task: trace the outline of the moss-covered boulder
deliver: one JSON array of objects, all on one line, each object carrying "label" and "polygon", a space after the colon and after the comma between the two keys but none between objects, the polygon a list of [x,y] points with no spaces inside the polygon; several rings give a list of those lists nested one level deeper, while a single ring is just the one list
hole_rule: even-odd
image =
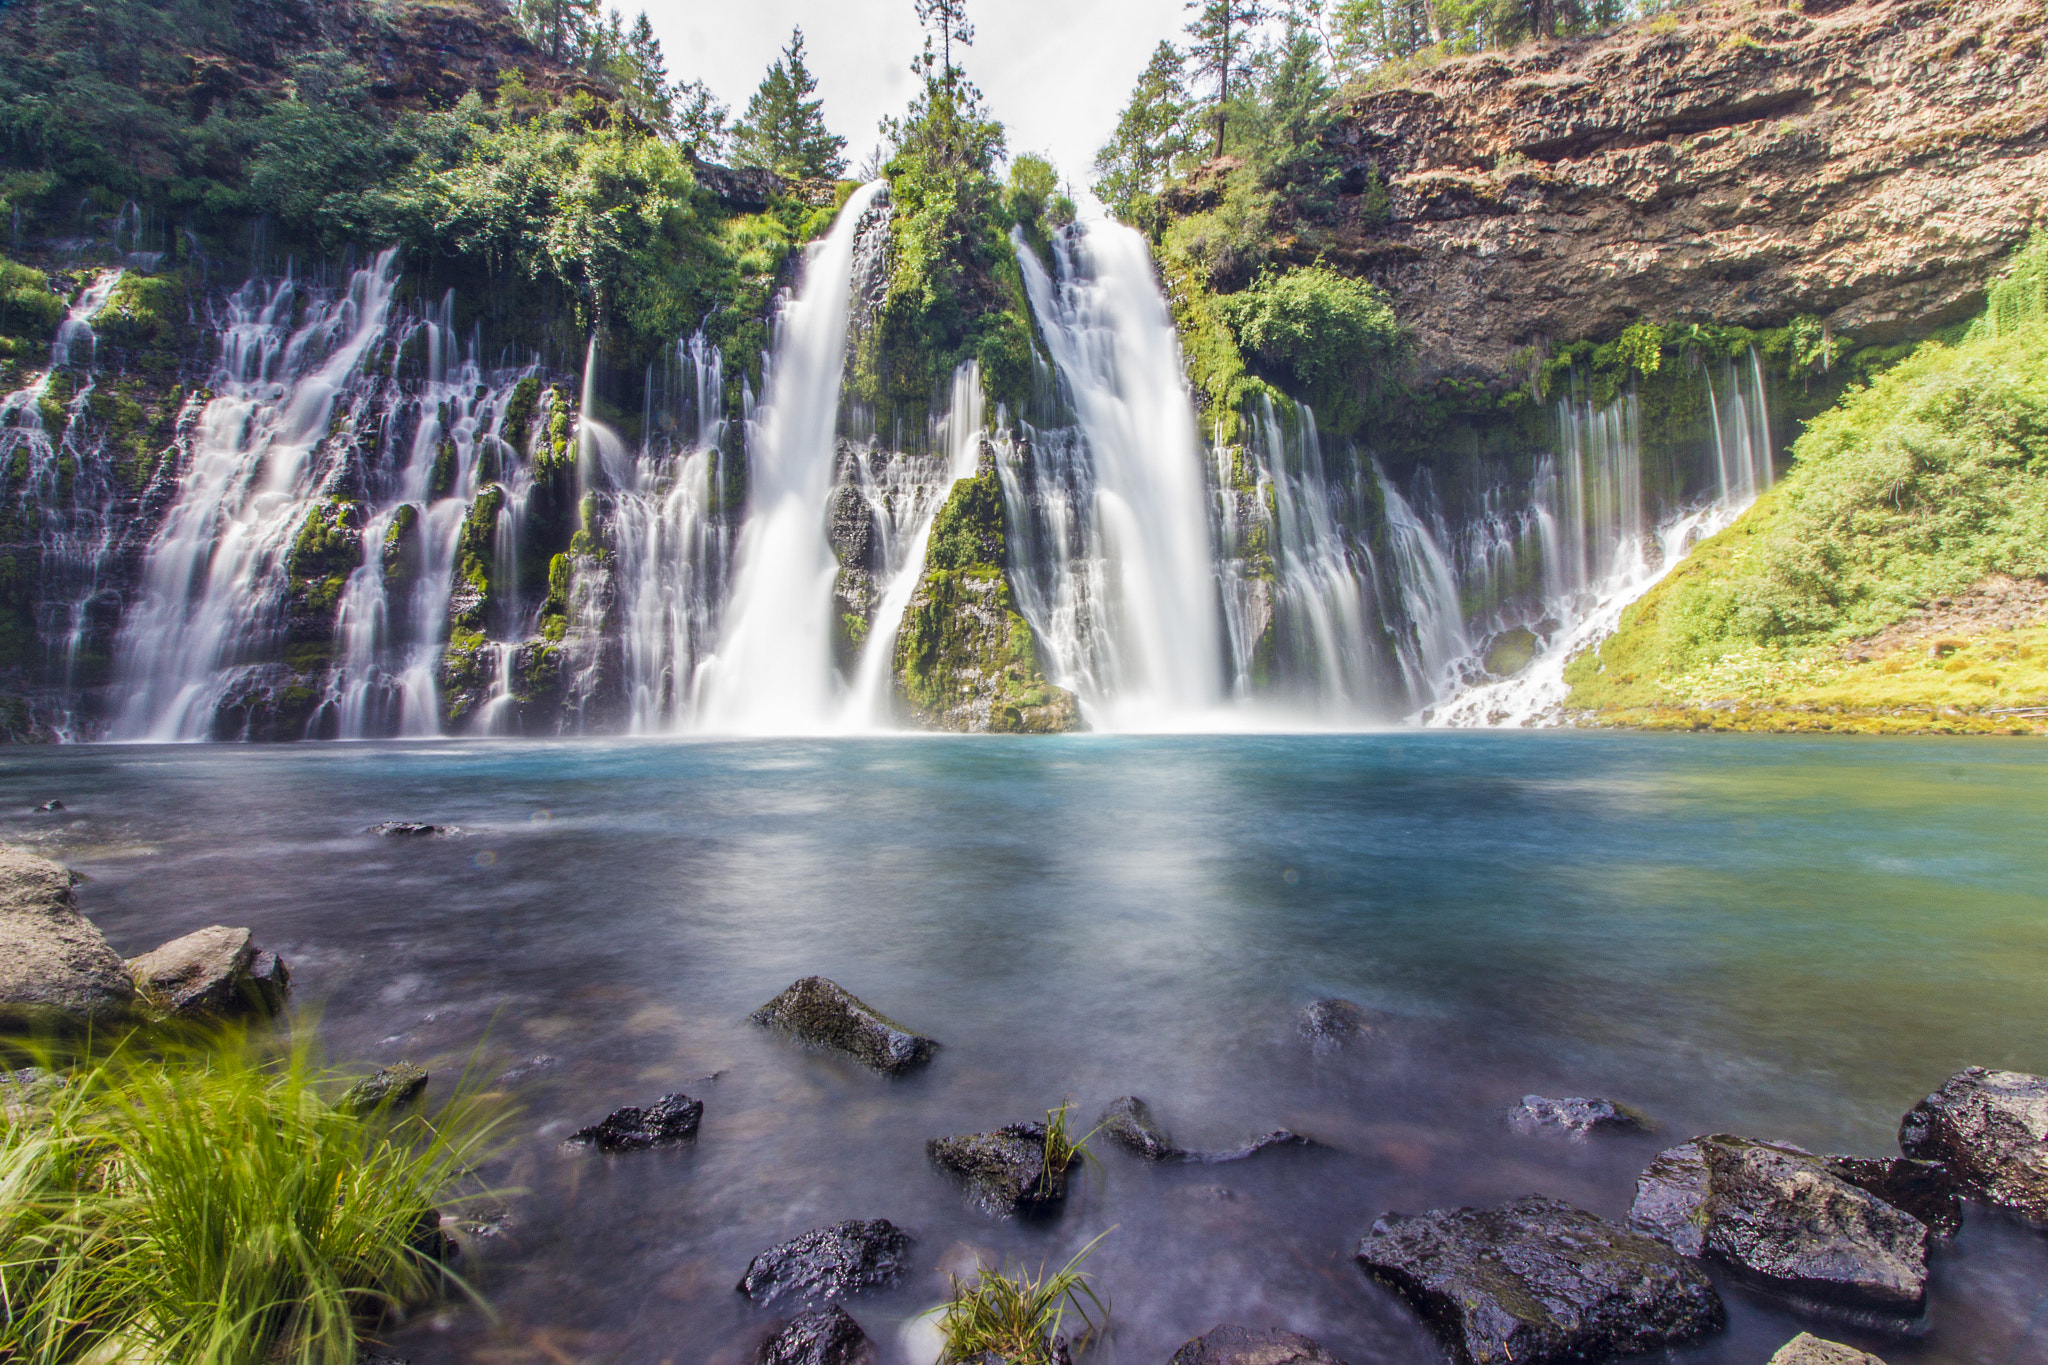
[{"label": "moss-covered boulder", "polygon": [[910,720],[924,728],[966,732],[1057,733],[1082,727],[1076,696],[1047,680],[1039,664],[1034,632],[1018,610],[1005,568],[1004,500],[991,454],[985,445],[976,475],[959,481],[934,519],[922,577],[906,609],[895,646],[896,697]]}]

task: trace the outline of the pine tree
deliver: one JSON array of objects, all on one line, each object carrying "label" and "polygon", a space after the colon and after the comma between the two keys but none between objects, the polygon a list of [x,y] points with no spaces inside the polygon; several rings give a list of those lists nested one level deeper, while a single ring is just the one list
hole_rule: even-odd
[{"label": "pine tree", "polygon": [[1233,81],[1249,76],[1254,30],[1270,16],[1263,0],[1187,0],[1186,7],[1198,16],[1186,26],[1185,31],[1192,40],[1188,54],[1199,74],[1215,79],[1217,94],[1211,113],[1216,129],[1215,155],[1222,155]]},{"label": "pine tree", "polygon": [[654,33],[647,13],[643,10],[634,22],[614,63],[617,81],[628,106],[636,116],[660,131],[673,131],[675,91],[670,85],[661,45]]},{"label": "pine tree", "polygon": [[767,168],[791,178],[835,178],[845,172],[844,139],[831,134],[823,124],[821,100],[808,98],[816,89],[816,82],[804,63],[804,41],[801,29],[796,27],[781,59],[770,67],[732,135],[733,156],[737,164]]},{"label": "pine tree", "polygon": [[1093,166],[1097,176],[1094,193],[1119,216],[1128,218],[1136,213],[1143,199],[1158,192],[1176,162],[1189,148],[1186,120],[1190,108],[1183,76],[1184,58],[1171,42],[1161,41],[1138,80],[1110,141],[1099,150]]},{"label": "pine tree", "polygon": [[948,86],[955,84],[962,73],[953,61],[951,49],[954,42],[959,42],[963,48],[972,46],[975,35],[974,27],[965,14],[965,0],[913,0],[919,22],[929,32],[935,30],[940,43],[941,59],[941,73],[939,79]]},{"label": "pine tree", "polygon": [[717,162],[726,155],[734,131],[728,125],[730,111],[702,81],[680,82],[674,89],[672,101],[675,135],[683,149],[698,160]]}]

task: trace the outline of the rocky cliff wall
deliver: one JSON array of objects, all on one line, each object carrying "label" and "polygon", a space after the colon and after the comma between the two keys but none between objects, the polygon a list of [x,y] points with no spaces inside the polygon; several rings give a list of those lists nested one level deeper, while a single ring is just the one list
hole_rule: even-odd
[{"label": "rocky cliff wall", "polygon": [[2048,199],[2048,13],[2034,0],[1882,0],[1845,4],[1809,0],[1804,8],[1744,5],[1680,12],[1601,38],[1479,54],[1379,79],[1345,98],[1346,219],[1328,256],[1383,285],[1414,332],[1422,377],[1497,375],[1547,343],[1612,336],[1636,320],[1770,326],[1804,313],[1863,343],[1891,343],[1970,316],[1981,304],[1986,279],[2041,218]]}]

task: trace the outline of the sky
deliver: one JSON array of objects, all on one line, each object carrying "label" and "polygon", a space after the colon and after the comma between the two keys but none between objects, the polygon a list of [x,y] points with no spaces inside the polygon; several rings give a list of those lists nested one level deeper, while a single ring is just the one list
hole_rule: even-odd
[{"label": "sky", "polygon": [[[1037,152],[1050,156],[1065,181],[1085,190],[1095,151],[1108,137],[1146,61],[1161,38],[1179,39],[1184,17],[1182,0],[969,0],[968,14],[977,31],[973,49],[955,58],[988,99],[993,115],[1006,125],[1010,153]],[[876,125],[884,115],[900,115],[914,90],[910,61],[923,48],[912,0],[646,0],[646,8],[674,79],[702,79],[737,116],[796,25],[802,28],[826,123],[847,140],[848,165],[856,170],[879,141]],[[615,5],[631,19],[643,4],[625,0]]]}]

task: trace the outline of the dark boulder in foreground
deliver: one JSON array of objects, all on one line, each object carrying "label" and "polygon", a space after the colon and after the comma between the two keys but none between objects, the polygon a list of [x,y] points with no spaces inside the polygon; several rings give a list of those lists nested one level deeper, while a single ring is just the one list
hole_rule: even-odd
[{"label": "dark boulder in foreground", "polygon": [[1201,1336],[1187,1342],[1176,1351],[1168,1365],[1345,1365],[1312,1339],[1284,1329],[1257,1330],[1234,1325],[1219,1325]]},{"label": "dark boulder in foreground", "polygon": [[786,1298],[803,1303],[825,1303],[865,1290],[896,1285],[910,1268],[911,1236],[885,1219],[850,1220],[814,1230],[754,1256],[736,1289],[757,1304],[765,1305]]},{"label": "dark boulder in foreground", "polygon": [[1356,1256],[1362,1267],[1403,1294],[1470,1365],[1542,1365],[1631,1354],[1680,1343],[1720,1328],[1725,1320],[1723,1305],[1704,1271],[1659,1240],[1622,1228],[1574,1206],[1542,1196],[1528,1196],[1488,1210],[1462,1209],[1382,1217],[1360,1244]]},{"label": "dark boulder in foreground", "polygon": [[138,991],[153,1011],[170,1019],[216,1021],[251,1015],[272,1016],[282,1008],[290,988],[290,972],[277,954],[256,948],[249,929],[215,925],[189,933],[125,964]]},{"label": "dark boulder in foreground", "polygon": [[1286,1129],[1272,1130],[1234,1149],[1218,1152],[1201,1152],[1182,1148],[1175,1144],[1144,1101],[1134,1096],[1123,1096],[1111,1102],[1098,1121],[1099,1130],[1127,1151],[1146,1161],[1219,1163],[1241,1160],[1274,1147],[1316,1145],[1313,1141]]},{"label": "dark boulder in foreground", "polygon": [[1377,1030],[1378,1015],[1351,1001],[1340,999],[1317,1000],[1303,1009],[1297,1020],[1297,1031],[1315,1055],[1329,1055],[1369,1040]]},{"label": "dark boulder in foreground", "polygon": [[1850,1346],[1821,1338],[1802,1332],[1778,1350],[1767,1365],[1886,1365],[1880,1358]]},{"label": "dark boulder in foreground", "polygon": [[137,1002],[135,986],[118,954],[78,907],[70,872],[53,861],[0,846],[0,1026],[68,1031],[119,1026],[133,1018]]},{"label": "dark boulder in foreground", "polygon": [[755,1357],[756,1365],[864,1365],[874,1359],[874,1347],[856,1321],[836,1304],[802,1313],[763,1344]]},{"label": "dark boulder in foreground", "polygon": [[1055,1169],[1045,1160],[1046,1126],[1035,1122],[1008,1126],[992,1132],[933,1139],[927,1143],[927,1155],[936,1166],[960,1179],[974,1199],[985,1211],[999,1217],[1051,1212],[1065,1200],[1071,1161]]},{"label": "dark boulder in foreground", "polygon": [[401,821],[385,821],[368,828],[366,833],[388,838],[412,838],[457,837],[466,832],[460,827]]},{"label": "dark boulder in foreground", "polygon": [[938,1045],[934,1040],[910,1032],[828,979],[814,976],[799,980],[750,1016],[754,1023],[783,1030],[809,1044],[842,1052],[872,1069],[890,1075],[899,1075],[929,1062]]},{"label": "dark boulder in foreground", "polygon": [[1592,1133],[1650,1133],[1655,1131],[1655,1124],[1639,1110],[1607,1099],[1581,1097],[1553,1099],[1537,1095],[1526,1095],[1509,1114],[1510,1126],[1524,1135],[1546,1130],[1566,1133],[1581,1141]]},{"label": "dark boulder in foreground", "polygon": [[429,1083],[431,1073],[416,1064],[401,1061],[389,1067],[383,1068],[351,1085],[342,1097],[338,1107],[347,1112],[361,1116],[381,1110],[396,1110],[418,1099]]},{"label": "dark boulder in foreground", "polygon": [[571,1144],[589,1145],[606,1152],[635,1151],[683,1143],[696,1138],[704,1107],[703,1103],[680,1093],[664,1095],[649,1107],[626,1106],[616,1110],[598,1123],[579,1130],[566,1139]]},{"label": "dark boulder in foreground", "polygon": [[1916,1314],[1925,1304],[1929,1230],[1920,1220],[1830,1171],[1827,1159],[1788,1145],[1714,1134],[1663,1151],[1639,1179],[1630,1224],[1690,1257],[1711,1255],[1763,1287],[1797,1295],[1902,1314]]},{"label": "dark boulder in foreground", "polygon": [[1972,1066],[1956,1074],[1907,1113],[1900,1127],[1900,1146],[1907,1156],[1941,1163],[1954,1174],[1965,1193],[2048,1224],[2048,1077]]}]

